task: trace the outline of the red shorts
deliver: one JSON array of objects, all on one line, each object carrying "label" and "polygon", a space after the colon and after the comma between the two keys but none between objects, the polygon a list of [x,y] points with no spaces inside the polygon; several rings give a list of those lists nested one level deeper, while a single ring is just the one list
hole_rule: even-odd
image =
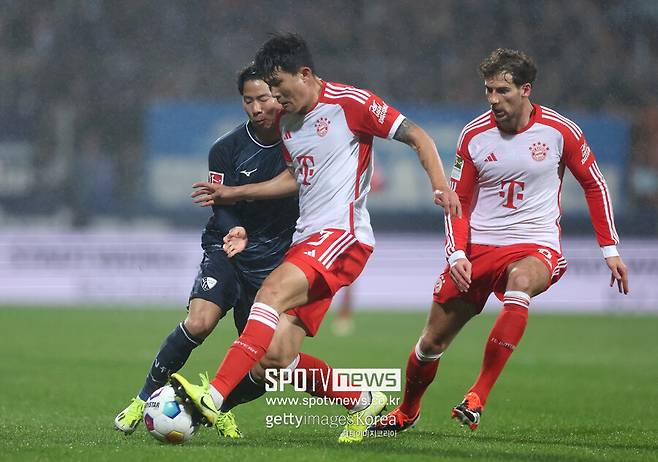
[{"label": "red shorts", "polygon": [[477,306],[478,310],[482,310],[489,296],[493,292],[502,302],[507,282],[507,266],[528,256],[533,256],[541,260],[546,266],[551,274],[548,287],[558,281],[567,269],[567,263],[563,256],[554,250],[543,246],[532,244],[520,244],[504,246],[498,246],[471,244],[466,252],[467,256],[472,264],[471,284],[469,290],[465,293],[460,292],[449,273],[449,265],[440,276],[434,288],[433,300],[438,303],[444,303],[455,298],[460,298]]},{"label": "red shorts", "polygon": [[347,231],[339,229],[326,229],[314,234],[306,239],[290,247],[284,258],[284,262],[292,263],[304,272],[309,284],[309,303],[287,311],[287,314],[295,316],[303,323],[309,336],[315,336],[336,292],[342,287],[352,284],[363,270],[373,248],[358,241],[354,235]]}]

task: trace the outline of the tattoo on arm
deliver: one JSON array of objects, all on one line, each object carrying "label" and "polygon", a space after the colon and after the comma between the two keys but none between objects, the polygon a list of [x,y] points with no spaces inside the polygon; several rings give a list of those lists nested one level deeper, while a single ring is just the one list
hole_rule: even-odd
[{"label": "tattoo on arm", "polygon": [[393,139],[402,142],[411,146],[412,140],[410,136],[410,131],[417,125],[407,118],[405,118],[397,129]]}]

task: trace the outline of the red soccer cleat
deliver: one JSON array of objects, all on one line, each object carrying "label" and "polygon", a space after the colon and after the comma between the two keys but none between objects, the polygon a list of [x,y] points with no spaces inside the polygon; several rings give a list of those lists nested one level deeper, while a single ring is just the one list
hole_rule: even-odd
[{"label": "red soccer cleat", "polygon": [[414,418],[410,418],[403,413],[398,407],[380,419],[368,428],[368,433],[375,437],[379,433],[386,434],[390,432],[397,433],[402,432],[415,427],[419,419],[420,413],[419,411]]},{"label": "red soccer cleat", "polygon": [[480,422],[483,407],[480,400],[479,396],[473,392],[469,392],[465,396],[463,401],[452,409],[451,413],[452,417],[459,421],[462,425],[467,425],[473,430],[477,429]]}]

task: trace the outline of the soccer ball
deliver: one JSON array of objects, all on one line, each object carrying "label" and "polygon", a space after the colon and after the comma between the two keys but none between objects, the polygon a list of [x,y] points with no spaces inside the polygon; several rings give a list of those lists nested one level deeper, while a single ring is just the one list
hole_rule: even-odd
[{"label": "soccer ball", "polygon": [[191,407],[180,402],[180,398],[176,397],[174,389],[169,385],[165,385],[153,393],[146,402],[143,419],[147,429],[151,435],[161,442],[176,444],[181,444],[190,439],[197,430],[199,425],[193,417]]}]

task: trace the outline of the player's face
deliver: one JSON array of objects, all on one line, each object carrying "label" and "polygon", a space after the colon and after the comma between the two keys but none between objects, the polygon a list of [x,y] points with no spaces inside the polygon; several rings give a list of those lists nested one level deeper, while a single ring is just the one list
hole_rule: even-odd
[{"label": "player's face", "polygon": [[242,99],[243,107],[251,122],[258,127],[267,129],[271,128],[275,125],[277,113],[281,110],[281,106],[272,95],[268,86],[263,80],[247,80],[244,84]]},{"label": "player's face", "polygon": [[527,99],[530,93],[531,85],[528,83],[518,86],[513,82],[512,77],[508,72],[504,74],[499,74],[491,78],[485,80],[485,88],[487,99],[494,114],[495,119],[498,124],[506,125],[517,118],[521,112],[525,99]]},{"label": "player's face", "polygon": [[301,112],[308,108],[310,94],[307,81],[309,77],[305,71],[307,68],[303,68],[298,72],[293,74],[280,70],[276,70],[268,80],[271,92],[281,105],[284,111],[290,113],[294,113]]}]

